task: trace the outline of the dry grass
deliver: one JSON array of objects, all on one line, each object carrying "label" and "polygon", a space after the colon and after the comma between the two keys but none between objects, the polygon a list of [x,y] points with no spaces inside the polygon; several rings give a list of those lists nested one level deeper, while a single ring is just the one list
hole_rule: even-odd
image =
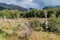
[{"label": "dry grass", "polygon": [[[6,19],[5,21],[4,19],[0,19],[0,29],[1,29],[9,34],[12,34],[13,33],[13,29],[16,29],[17,27],[20,27],[18,28],[19,30],[16,31],[17,34],[17,36],[16,35],[13,35],[11,37],[9,37],[6,39],[6,38],[2,37],[3,35],[2,36],[0,35],[0,40],[20,40],[20,39],[18,39],[18,36],[20,36],[23,35],[26,31],[25,30],[22,30],[22,29],[26,29],[28,26],[25,23],[29,21],[32,21],[32,20],[39,20],[39,21],[43,21],[43,19],[42,20],[38,18],[38,19],[35,18],[35,19],[34,18],[29,18],[28,20],[27,18],[24,19],[24,18],[20,18],[20,19]],[[48,32],[41,32],[41,31],[40,32],[37,32],[37,31],[32,31],[32,35],[31,35],[28,37],[28,40],[60,40],[60,36],[57,35],[53,33],[48,33]],[[29,34],[30,30],[29,31],[27,31]],[[18,24],[21,24],[20,26]],[[21,31],[19,31],[21,29]],[[28,29],[27,29],[28,30]],[[22,40],[22,39],[21,40]]]},{"label": "dry grass", "polygon": [[60,37],[57,35],[53,33],[41,32],[42,31],[38,32],[32,32],[34,33],[30,36],[29,40],[60,40]]}]

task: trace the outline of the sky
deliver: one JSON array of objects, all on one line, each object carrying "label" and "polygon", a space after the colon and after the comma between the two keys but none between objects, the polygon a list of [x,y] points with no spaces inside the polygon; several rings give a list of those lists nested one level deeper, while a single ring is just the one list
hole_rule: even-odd
[{"label": "sky", "polygon": [[1,3],[13,4],[18,5],[25,8],[33,8],[40,9],[46,6],[53,6],[60,5],[60,0],[0,0],[0,4]]}]

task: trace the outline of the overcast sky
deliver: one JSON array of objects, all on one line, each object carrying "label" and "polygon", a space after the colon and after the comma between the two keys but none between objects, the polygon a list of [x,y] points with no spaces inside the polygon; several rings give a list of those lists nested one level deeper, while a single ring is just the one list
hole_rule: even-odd
[{"label": "overcast sky", "polygon": [[32,8],[36,8],[40,9],[46,6],[51,6],[60,5],[60,0],[0,0],[0,3],[4,3],[11,4],[19,5],[19,6],[27,8],[31,7]]}]

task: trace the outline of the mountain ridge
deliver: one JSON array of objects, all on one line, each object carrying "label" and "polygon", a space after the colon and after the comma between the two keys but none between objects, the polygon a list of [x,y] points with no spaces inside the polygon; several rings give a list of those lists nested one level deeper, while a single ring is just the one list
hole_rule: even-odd
[{"label": "mountain ridge", "polygon": [[55,5],[57,6],[47,6],[42,9],[48,9],[55,8],[60,9],[60,5]]},{"label": "mountain ridge", "polygon": [[16,9],[20,11],[28,10],[25,8],[21,7],[17,5],[12,4],[0,3],[0,10],[9,9],[10,10],[14,10]]}]

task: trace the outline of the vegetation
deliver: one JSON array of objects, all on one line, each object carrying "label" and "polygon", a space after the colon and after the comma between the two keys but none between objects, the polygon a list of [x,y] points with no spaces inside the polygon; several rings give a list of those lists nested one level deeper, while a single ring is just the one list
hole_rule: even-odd
[{"label": "vegetation", "polygon": [[[31,10],[24,11],[12,10],[1,10],[0,13],[0,17],[4,18],[2,17],[6,16],[6,18],[18,18],[16,17],[21,18],[45,18],[44,14],[44,10],[38,10],[35,9]],[[55,17],[59,18],[60,16],[60,9],[54,8],[46,10],[48,14],[47,16],[48,18]]]},{"label": "vegetation", "polygon": [[[14,19],[7,19],[5,22],[4,19],[2,19],[0,20],[0,33],[3,36],[2,40],[5,38],[6,40],[20,40],[21,39],[21,40],[31,40],[31,36],[33,38],[33,40],[35,39],[36,36],[38,36],[38,35],[43,35],[43,37],[41,36],[41,40],[44,39],[44,40],[47,40],[46,36],[49,36],[48,38],[49,38],[49,40],[53,39],[52,40],[60,40],[59,38],[60,38],[60,36],[59,35],[56,35],[56,34],[60,34],[60,28],[59,27],[60,24],[59,24],[60,22],[58,22],[60,19],[59,20],[57,19],[57,20],[55,20],[51,18],[51,19],[49,19],[49,25],[48,25],[48,29],[44,29],[42,25],[43,25],[43,22],[42,21],[43,19],[42,18],[40,19],[40,18],[29,18],[27,19],[27,18],[24,19],[25,18],[15,19],[15,20]],[[37,39],[36,40],[40,40],[40,38],[39,37],[37,37]],[[56,36],[54,38],[50,38],[53,35],[53,36]],[[36,35],[35,37],[32,36]],[[35,34],[36,32],[37,34]],[[45,31],[45,30],[47,30]],[[40,33],[42,33],[40,34]],[[56,33],[56,34],[55,34]],[[43,35],[44,34],[44,35]],[[44,35],[45,35],[45,36]],[[49,35],[50,35],[50,36]]]},{"label": "vegetation", "polygon": [[[8,9],[4,10],[1,10],[0,13],[0,36],[1,34],[0,38],[3,38],[0,40],[55,40],[60,40],[60,9],[54,8],[50,8],[52,9],[42,10],[38,10],[36,9],[23,11],[13,10],[6,10]],[[37,39],[35,39],[36,36]],[[40,36],[41,36],[41,39],[40,38]],[[47,21],[47,25],[46,23]],[[35,38],[34,36],[35,34]],[[42,37],[41,35],[43,35]],[[52,36],[53,34],[53,38]],[[45,13],[45,11],[46,11],[46,12]],[[46,15],[46,13],[47,13],[47,14]],[[46,21],[46,19],[47,19],[47,20]],[[58,34],[58,35],[57,36],[57,34]],[[49,38],[46,38],[47,37]]]}]

